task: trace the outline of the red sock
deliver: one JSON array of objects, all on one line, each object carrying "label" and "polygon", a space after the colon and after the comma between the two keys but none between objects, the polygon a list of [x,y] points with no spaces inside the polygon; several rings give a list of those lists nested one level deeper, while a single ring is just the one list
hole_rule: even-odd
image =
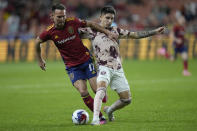
[{"label": "red sock", "polygon": [[168,59],[169,59],[170,56],[168,52],[165,53],[165,58]]},{"label": "red sock", "polygon": [[183,61],[184,66],[184,70],[188,70],[188,61],[186,60]]},{"label": "red sock", "polygon": [[[82,97],[84,102],[89,109],[93,112],[94,99],[88,94],[87,96],[83,97]],[[102,115],[102,113],[100,111],[99,117],[103,116]]]}]

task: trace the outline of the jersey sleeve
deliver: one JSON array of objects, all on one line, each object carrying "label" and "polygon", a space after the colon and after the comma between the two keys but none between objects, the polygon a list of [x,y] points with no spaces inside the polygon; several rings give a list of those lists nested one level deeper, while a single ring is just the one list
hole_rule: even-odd
[{"label": "jersey sleeve", "polygon": [[40,34],[39,38],[43,41],[51,40],[50,39],[50,35],[48,31],[44,31]]},{"label": "jersey sleeve", "polygon": [[119,28],[117,28],[117,31],[119,35],[119,38],[128,38],[129,34],[130,36],[130,31]]},{"label": "jersey sleeve", "polygon": [[78,31],[80,35],[81,38],[84,39],[88,39],[93,40],[95,38],[96,34],[96,32],[95,32],[89,27],[85,28],[79,28]]},{"label": "jersey sleeve", "polygon": [[80,20],[82,19],[75,18],[74,20],[76,24],[76,26],[77,24],[79,28],[82,27],[86,27],[86,21],[84,20]]}]

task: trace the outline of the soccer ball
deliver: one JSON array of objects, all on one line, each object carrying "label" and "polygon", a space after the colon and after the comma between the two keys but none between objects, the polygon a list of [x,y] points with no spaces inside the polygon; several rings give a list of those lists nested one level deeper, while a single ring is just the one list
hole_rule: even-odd
[{"label": "soccer ball", "polygon": [[77,109],[79,110],[74,111],[72,115],[72,122],[77,125],[83,125],[88,123],[89,119],[89,115],[86,111],[82,109]]}]

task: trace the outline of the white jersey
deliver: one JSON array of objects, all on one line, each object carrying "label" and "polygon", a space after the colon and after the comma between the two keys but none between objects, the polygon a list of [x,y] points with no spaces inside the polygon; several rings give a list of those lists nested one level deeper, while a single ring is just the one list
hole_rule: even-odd
[{"label": "white jersey", "polygon": [[[87,38],[91,41],[96,59],[98,65],[106,66],[107,67],[117,70],[121,69],[122,67],[120,56],[119,46],[119,42],[110,39],[103,33],[93,31],[92,29],[88,27],[89,28],[81,28],[79,29],[79,33],[80,33],[82,38]],[[110,27],[109,30],[114,33],[118,35],[120,39],[121,38],[126,38],[129,34],[130,33],[128,30],[124,30],[116,27]]]}]

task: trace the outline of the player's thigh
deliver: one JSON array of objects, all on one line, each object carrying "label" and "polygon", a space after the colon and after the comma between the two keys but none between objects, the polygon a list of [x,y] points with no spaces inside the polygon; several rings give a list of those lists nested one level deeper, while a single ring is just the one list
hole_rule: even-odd
[{"label": "player's thigh", "polygon": [[118,93],[126,91],[130,91],[130,87],[126,78],[123,71],[119,72],[117,74],[117,71],[113,77],[112,81],[111,82],[111,88],[117,92]]},{"label": "player's thigh", "polygon": [[97,78],[97,88],[102,87],[107,87],[110,82],[111,78],[111,76],[110,69],[107,67],[103,66],[99,66],[99,72]]},{"label": "player's thigh", "polygon": [[88,94],[87,86],[86,81],[87,80],[79,80],[75,81],[73,85],[74,85],[75,88],[79,91],[82,96],[84,96]]},{"label": "player's thigh", "polygon": [[90,86],[95,93],[97,89],[97,77],[95,77],[97,76],[93,77],[88,80],[90,85]]},{"label": "player's thigh", "polygon": [[93,91],[96,92],[97,87],[96,82],[97,77],[95,76],[97,76],[97,72],[94,64],[92,59],[89,59],[85,64],[85,71],[86,79],[88,79],[90,85]]}]

